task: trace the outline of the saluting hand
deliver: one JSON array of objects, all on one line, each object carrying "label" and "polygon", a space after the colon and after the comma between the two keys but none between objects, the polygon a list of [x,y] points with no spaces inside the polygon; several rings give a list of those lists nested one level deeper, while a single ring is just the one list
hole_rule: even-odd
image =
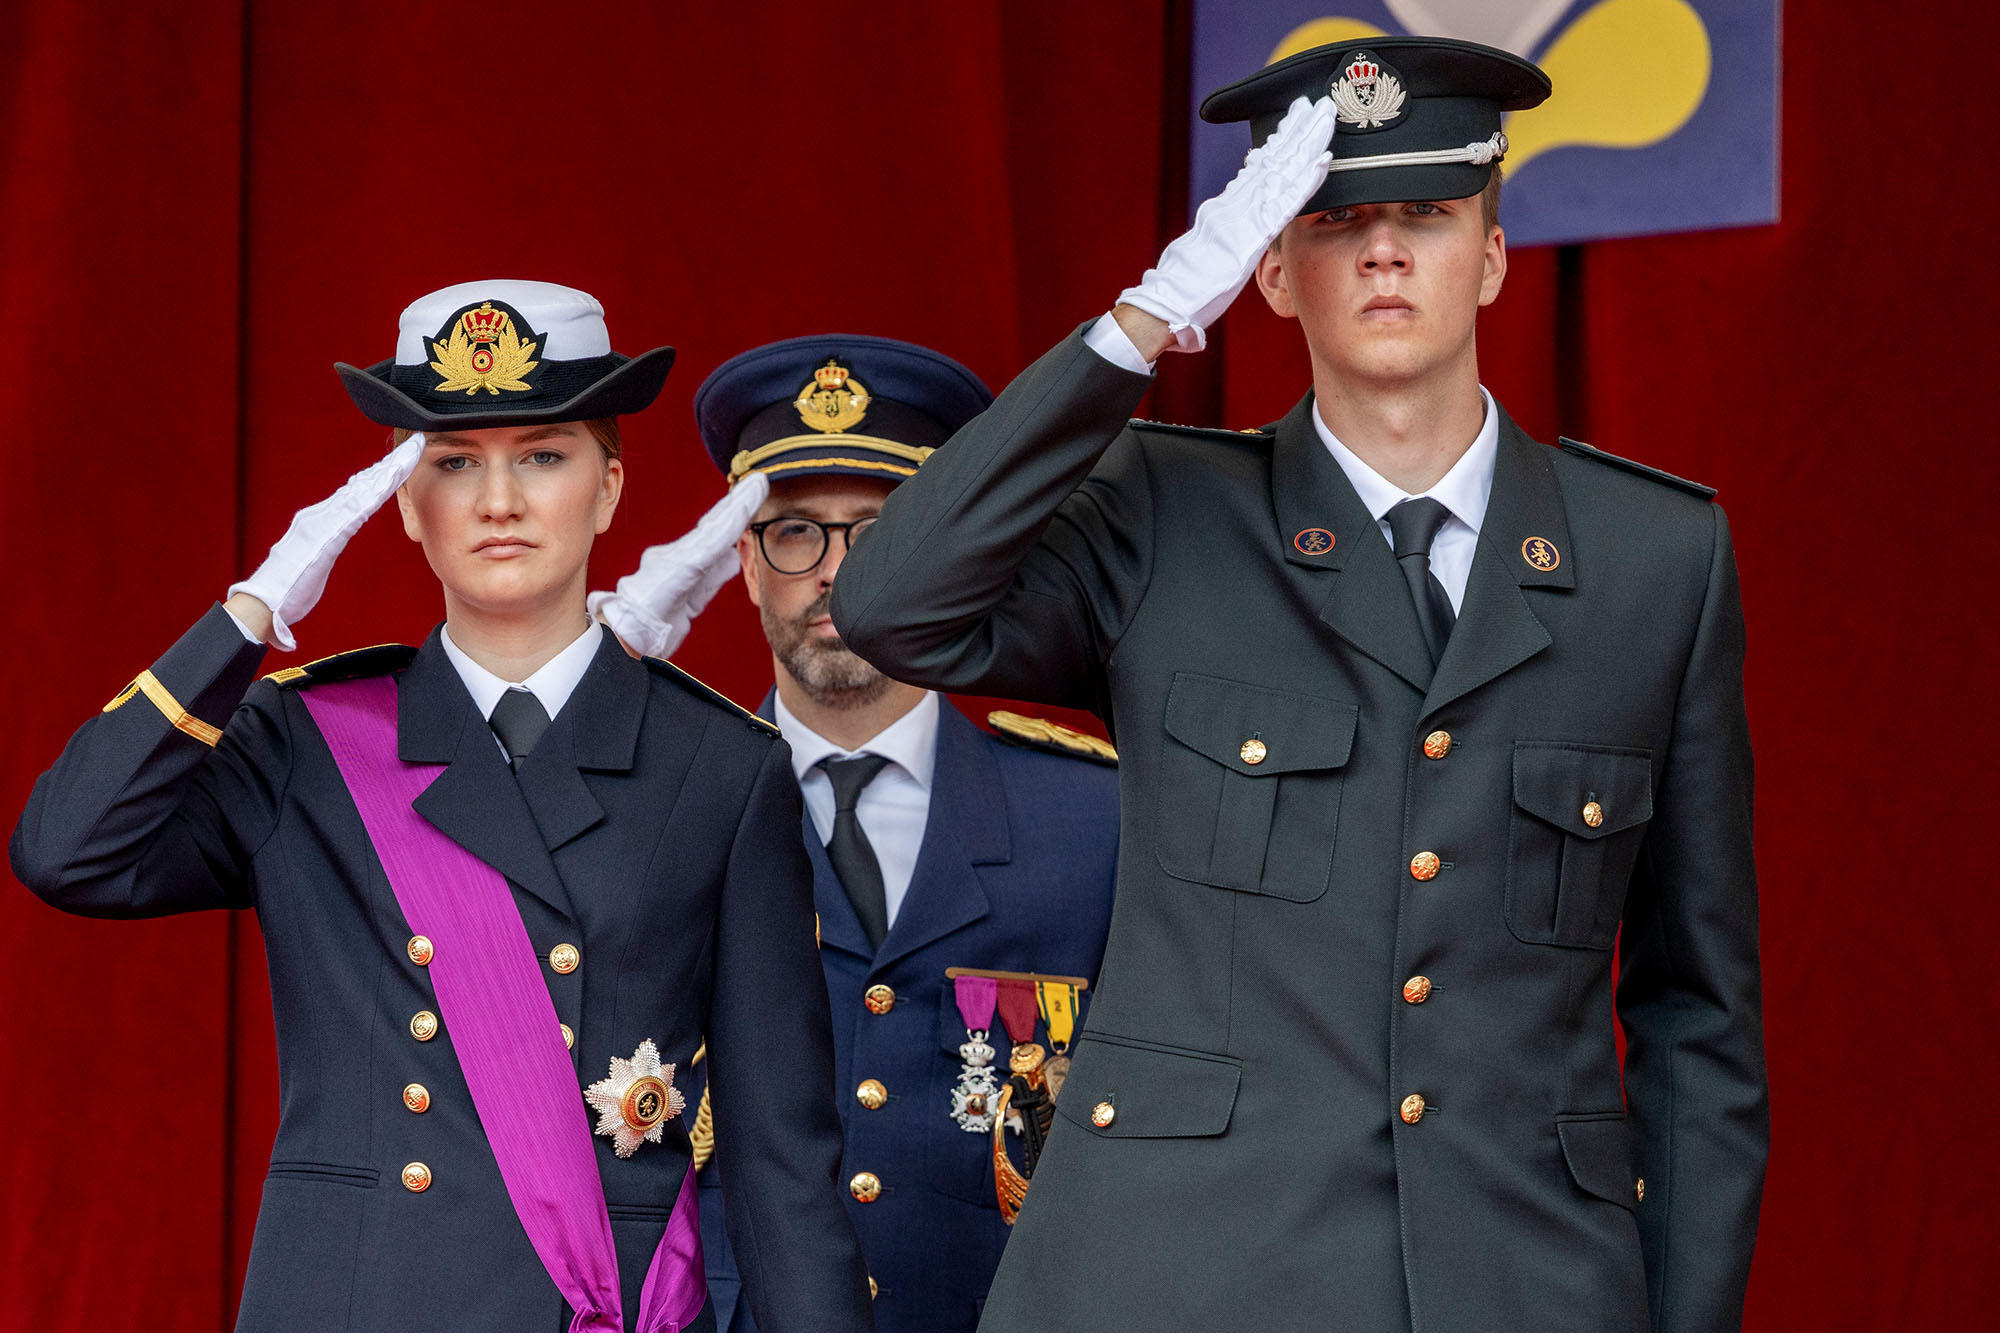
[{"label": "saluting hand", "polygon": [[666,658],[684,641],[693,620],[739,568],[734,546],[769,493],[769,478],[761,472],[751,472],[708,511],[691,532],[671,542],[650,547],[643,553],[638,570],[618,581],[615,592],[592,592],[587,599],[588,610],[608,624],[627,648],[643,656]]},{"label": "saluting hand", "polygon": [[1226,309],[1249,280],[1266,249],[1324,182],[1332,161],[1331,142],[1338,114],[1329,96],[1313,102],[1298,97],[1269,138],[1247,154],[1242,169],[1222,192],[1200,205],[1191,229],[1171,243],[1137,286],[1122,291],[1118,303],[1142,310],[1165,322],[1175,344],[1161,350],[1200,351],[1205,345],[1205,329]]},{"label": "saluting hand", "polygon": [[273,545],[266,559],[249,578],[231,586],[228,607],[254,631],[265,631],[256,607],[244,608],[243,595],[254,598],[270,616],[266,641],[287,652],[296,647],[290,627],[312,609],[322,595],[333,564],[360,526],[413,474],[425,446],[425,434],[415,433],[380,460],[355,474],[327,499],[298,511],[284,535]]}]

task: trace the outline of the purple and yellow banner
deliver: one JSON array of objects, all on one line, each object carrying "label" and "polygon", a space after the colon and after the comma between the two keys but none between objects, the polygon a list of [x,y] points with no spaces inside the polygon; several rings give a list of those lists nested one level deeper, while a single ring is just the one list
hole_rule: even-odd
[{"label": "purple and yellow banner", "polygon": [[[1541,107],[1509,116],[1503,224],[1512,244],[1552,243],[1773,222],[1778,217],[1778,0],[1195,0],[1192,74],[1196,99],[1269,63],[1315,45],[1394,33],[1458,37],[1513,51],[1542,65],[1553,81],[1554,95]],[[1213,126],[1194,122],[1192,178],[1195,203],[1218,192],[1236,171],[1249,144],[1247,125]]]}]

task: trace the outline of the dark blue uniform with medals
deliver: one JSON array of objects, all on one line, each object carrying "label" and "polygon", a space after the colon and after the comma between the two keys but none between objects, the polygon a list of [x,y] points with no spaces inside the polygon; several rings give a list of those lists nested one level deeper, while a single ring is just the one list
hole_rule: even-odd
[{"label": "dark blue uniform with medals", "polygon": [[[952,1118],[952,1095],[968,1034],[945,969],[963,967],[1095,978],[1110,918],[1118,839],[1116,774],[1102,745],[1056,733],[1054,742],[989,734],[941,700],[928,820],[908,893],[878,949],[870,941],[809,815],[798,823],[812,867],[821,934],[820,959],[833,1014],[836,1100],[846,1133],[841,1188],[869,1265],[878,1329],[927,1333],[974,1329],[1011,1229],[999,1212],[989,1133],[968,1131]],[[795,338],[726,362],[696,396],[697,413],[712,455],[734,482],[749,467],[773,468],[773,478],[820,472],[900,479],[915,472],[932,446],[985,405],[986,391],[968,371],[926,349],[874,337]],[[757,1327],[738,1298],[741,1276],[722,1227],[721,1187],[740,1158],[723,1111],[716,1110],[717,1159],[701,1173],[704,1237],[712,1297],[722,1329],[742,1333]],[[838,432],[802,430],[798,403],[830,364],[841,369],[839,390],[866,394],[866,415]],[[789,1078],[783,1066],[759,1055],[767,1079]],[[992,1041],[1005,1061],[1007,1043],[996,1019]],[[759,711],[773,718],[774,694]]]},{"label": "dark blue uniform with medals", "polygon": [[[17,875],[53,906],[87,916],[137,918],[208,909],[256,909],[267,946],[278,1042],[282,1109],[242,1297],[240,1329],[381,1330],[433,1327],[556,1333],[570,1315],[514,1211],[427,971],[432,949],[405,921],[342,776],[301,695],[333,680],[393,673],[397,682],[396,756],[444,769],[415,803],[417,814],[505,876],[571,1050],[579,1093],[647,1039],[683,1066],[707,1034],[717,1045],[711,1076],[743,1157],[727,1188],[753,1297],[767,1325],[794,1330],[867,1327],[870,1308],[852,1232],[832,1196],[840,1130],[826,1103],[832,1054],[813,941],[810,871],[800,849],[763,831],[796,823],[801,808],[785,745],[773,730],[665,663],[632,661],[605,632],[585,672],[515,774],[435,632],[421,648],[373,648],[255,680],[264,654],[218,606],[102,714],[86,722],[35,788],[9,847]],[[692,1153],[676,1125],[623,1160],[607,1137],[592,1138],[616,1252],[626,1329],[635,1328],[642,1286]],[[664,357],[635,392],[627,359],[598,367],[624,398],[584,391],[540,410],[559,421],[635,409],[659,389]],[[786,1080],[764,1077],[766,1060],[786,1068]],[[689,1328],[714,1327],[706,1309]],[[589,369],[563,368],[589,386]]]}]

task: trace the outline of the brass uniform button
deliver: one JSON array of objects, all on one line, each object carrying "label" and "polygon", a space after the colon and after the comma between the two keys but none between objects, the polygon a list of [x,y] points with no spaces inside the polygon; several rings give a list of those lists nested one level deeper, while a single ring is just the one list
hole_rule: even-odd
[{"label": "brass uniform button", "polygon": [[419,1010],[410,1020],[409,1029],[413,1037],[420,1042],[430,1040],[438,1033],[439,1021],[436,1014],[428,1010]]},{"label": "brass uniform button", "polygon": [[575,1037],[573,1029],[567,1023],[559,1023],[560,1030],[567,1049],[573,1049]]},{"label": "brass uniform button", "polygon": [[560,974],[567,974],[575,971],[580,964],[580,953],[576,946],[568,943],[560,943],[551,950],[548,961],[553,970]]},{"label": "brass uniform button", "polygon": [[1406,1003],[1416,1005],[1424,1003],[1429,997],[1432,991],[1432,984],[1428,977],[1419,975],[1409,979],[1402,988],[1402,996]]},{"label": "brass uniform button", "polygon": [[404,1104],[411,1113],[421,1114],[428,1110],[431,1103],[431,1095],[421,1083],[410,1083],[403,1089],[402,1098]]},{"label": "brass uniform button", "polygon": [[1643,1202],[1646,1188],[1644,1178],[1639,1178],[1636,1182],[1636,1198],[1638,1202]]},{"label": "brass uniform button", "polygon": [[1402,1101],[1399,1112],[1401,1121],[1412,1126],[1419,1122],[1424,1115],[1427,1103],[1421,1094],[1411,1094]]},{"label": "brass uniform button", "polygon": [[419,1162],[410,1162],[402,1169],[401,1178],[404,1188],[413,1193],[422,1193],[430,1187],[433,1179],[431,1171],[425,1163]]},{"label": "brass uniform button", "polygon": [[1244,764],[1255,766],[1262,763],[1268,755],[1268,749],[1264,742],[1254,737],[1245,741],[1240,748],[1239,755]]},{"label": "brass uniform button", "polygon": [[856,1094],[857,1100],[868,1110],[878,1109],[885,1104],[887,1098],[886,1087],[879,1081],[871,1078],[862,1082],[857,1089]]},{"label": "brass uniform button", "polygon": [[419,966],[426,966],[431,962],[434,955],[434,947],[432,941],[424,935],[413,935],[407,945],[407,952],[412,962]]},{"label": "brass uniform button", "polygon": [[867,1009],[873,1014],[884,1015],[892,1009],[896,1001],[895,991],[887,985],[877,984],[869,987],[864,994],[864,1002]]},{"label": "brass uniform button", "polygon": [[1582,819],[1587,826],[1594,829],[1600,827],[1604,821],[1604,814],[1603,807],[1597,801],[1589,801],[1582,809]]},{"label": "brass uniform button", "polygon": [[868,1278],[868,1284],[872,1301],[879,1295],[879,1288],[876,1280],[871,1274]]},{"label": "brass uniform button", "polygon": [[1440,858],[1432,852],[1424,851],[1413,857],[1410,863],[1410,874],[1416,881],[1429,881],[1437,875],[1441,866]]},{"label": "brass uniform button", "polygon": [[1108,1101],[1097,1103],[1091,1113],[1091,1122],[1098,1128],[1107,1128],[1112,1125],[1116,1117],[1115,1107]]},{"label": "brass uniform button", "polygon": [[1442,730],[1438,730],[1429,734],[1423,741],[1423,752],[1427,758],[1434,760],[1443,759],[1449,752],[1454,741],[1449,732]]},{"label": "brass uniform button", "polygon": [[872,1173],[864,1171],[853,1176],[850,1182],[850,1192],[857,1201],[864,1203],[872,1202],[880,1196],[882,1188],[879,1178]]}]

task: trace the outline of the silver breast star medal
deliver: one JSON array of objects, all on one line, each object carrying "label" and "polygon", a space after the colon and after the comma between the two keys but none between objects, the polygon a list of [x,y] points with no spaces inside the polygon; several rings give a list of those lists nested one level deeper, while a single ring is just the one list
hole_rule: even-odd
[{"label": "silver breast star medal", "polygon": [[665,1120],[680,1114],[685,1106],[684,1097],[672,1084],[674,1065],[663,1065],[653,1040],[643,1040],[631,1058],[612,1057],[609,1076],[585,1089],[586,1102],[600,1114],[595,1133],[613,1138],[615,1154],[621,1159],[633,1156],[641,1142],[661,1143]]}]

